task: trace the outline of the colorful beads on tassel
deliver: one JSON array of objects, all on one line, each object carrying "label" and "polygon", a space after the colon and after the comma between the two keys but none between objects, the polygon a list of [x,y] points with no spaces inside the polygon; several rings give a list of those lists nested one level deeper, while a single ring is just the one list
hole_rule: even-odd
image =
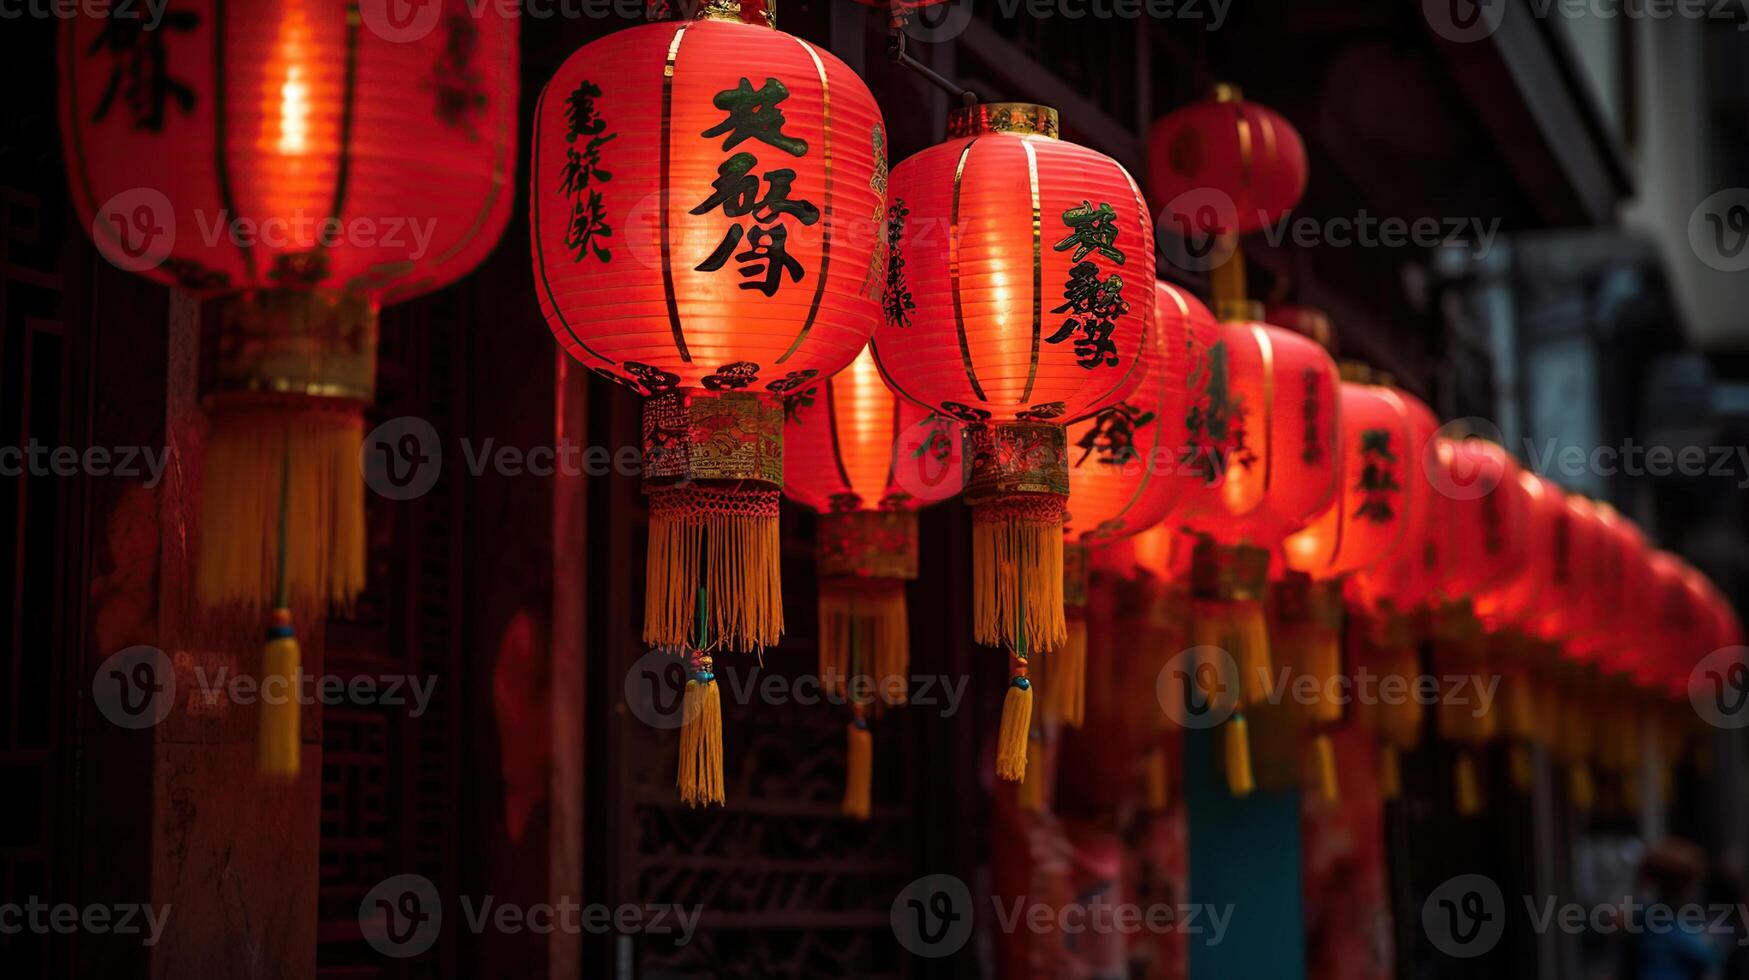
[{"label": "colorful beads on tassel", "polygon": [[299,775],[301,759],[301,705],[295,696],[301,665],[301,654],[290,611],[282,607],[273,611],[262,656],[263,688],[276,679],[283,683],[280,697],[262,699],[259,710],[258,767],[261,774],[268,777],[291,778]]},{"label": "colorful beads on tassel", "polygon": [[684,696],[679,768],[677,783],[682,801],[693,807],[725,803],[721,704],[719,690],[714,678],[712,657],[701,652],[696,658],[694,671],[687,683]]}]

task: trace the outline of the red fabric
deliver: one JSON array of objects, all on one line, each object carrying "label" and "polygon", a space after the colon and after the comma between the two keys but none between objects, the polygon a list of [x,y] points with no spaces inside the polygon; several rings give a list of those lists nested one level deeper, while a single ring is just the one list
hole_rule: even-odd
[{"label": "red fabric", "polygon": [[[392,39],[350,20],[347,5],[320,0],[258,0],[224,5],[222,21],[216,0],[177,0],[154,30],[138,32],[133,21],[83,13],[66,21],[62,36],[61,132],[73,199],[100,249],[120,266],[208,295],[271,286],[340,288],[387,303],[431,291],[473,269],[495,245],[510,212],[517,148],[518,21],[514,10],[473,15],[466,0],[447,0],[428,33]],[[164,73],[164,85],[154,84],[154,64]]]},{"label": "red fabric", "polygon": [[1492,584],[1475,593],[1474,610],[1487,629],[1515,628],[1525,629],[1533,626],[1538,608],[1552,594],[1553,554],[1557,528],[1551,511],[1542,500],[1549,491],[1539,477],[1524,470],[1514,461],[1511,474],[1495,492],[1505,495],[1501,503],[1519,519],[1517,539],[1508,546],[1488,552],[1491,561],[1485,566],[1487,579]]},{"label": "red fabric", "polygon": [[1297,204],[1306,187],[1307,167],[1304,145],[1296,129],[1275,111],[1257,103],[1208,99],[1176,110],[1155,123],[1149,134],[1149,199],[1167,227],[1182,233],[1246,233],[1274,223]]},{"label": "red fabric", "polygon": [[[1024,417],[1067,424],[1127,398],[1140,382],[1142,346],[1155,304],[1152,223],[1134,180],[1117,162],[1088,148],[1044,136],[989,133],[950,140],[920,152],[893,168],[890,211],[899,225],[885,319],[875,333],[875,352],[886,378],[903,397],[968,421],[1011,421]],[[1110,251],[1086,244],[1084,214],[1109,208]],[[1083,341],[1108,326],[1110,347]],[[1084,296],[1095,276],[1104,299]]]},{"label": "red fabric", "polygon": [[1213,322],[1212,314],[1193,296],[1166,283],[1155,282],[1155,325],[1144,353],[1141,384],[1126,401],[1069,428],[1070,496],[1064,530],[1070,543],[1102,543],[1134,535],[1159,523],[1171,511],[1187,484],[1178,466],[1179,444],[1172,440],[1186,407],[1185,383],[1188,335],[1192,322]]},{"label": "red fabric", "polygon": [[1323,580],[1372,567],[1397,553],[1406,536],[1408,521],[1417,504],[1411,496],[1427,486],[1418,470],[1406,402],[1391,388],[1345,381],[1340,387],[1342,476],[1336,499],[1318,518],[1284,542],[1284,555],[1287,567]]},{"label": "red fabric", "polygon": [[[547,84],[536,111],[531,178],[531,236],[539,301],[558,342],[590,368],[648,393],[674,387],[746,388],[786,393],[848,365],[866,342],[876,318],[884,275],[879,245],[884,228],[885,135],[880,110],[860,78],[832,54],[798,38],[760,25],[705,20],[648,24],[620,31],[576,50]],[[613,233],[582,240],[573,227],[598,209]],[[598,170],[584,183],[570,155],[598,156]],[[592,111],[573,132],[573,104],[587,99]]]},{"label": "red fabric", "polygon": [[1193,342],[1190,370],[1190,405],[1179,445],[1189,447],[1190,466],[1201,469],[1202,479],[1192,479],[1178,510],[1183,525],[1225,544],[1245,544],[1272,550],[1330,505],[1337,491],[1339,466],[1337,390],[1340,383],[1335,363],[1317,343],[1297,333],[1259,323],[1221,323],[1214,346],[1202,347]]},{"label": "red fabric", "polygon": [[1377,788],[1377,740],[1371,732],[1360,725],[1345,725],[1330,732],[1341,776],[1341,798],[1333,805],[1324,803],[1316,794],[1301,794],[1301,829],[1304,879],[1307,980],[1386,980],[1393,976],[1394,965],[1392,912],[1384,835],[1383,804]]},{"label": "red fabric", "polygon": [[851,365],[828,380],[810,385],[793,398],[786,416],[784,460],[785,492],[791,499],[823,514],[864,509],[911,510],[956,494],[961,487],[961,442],[957,423],[900,400],[883,384],[871,353],[866,347]]}]

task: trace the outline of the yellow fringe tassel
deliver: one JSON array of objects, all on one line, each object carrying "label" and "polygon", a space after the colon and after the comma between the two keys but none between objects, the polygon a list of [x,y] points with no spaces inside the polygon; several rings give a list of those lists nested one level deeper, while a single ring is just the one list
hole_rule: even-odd
[{"label": "yellow fringe tassel", "polygon": [[1067,621],[1067,641],[1059,648],[1041,657],[1046,672],[1043,705],[1044,716],[1048,721],[1061,723],[1074,728],[1082,727],[1085,712],[1087,636],[1088,625],[1084,618],[1074,617]]},{"label": "yellow fringe tassel", "polygon": [[1569,774],[1569,792],[1570,800],[1575,809],[1583,813],[1589,813],[1595,806],[1596,791],[1590,768],[1582,763],[1571,767]]},{"label": "yellow fringe tassel", "polygon": [[830,692],[844,697],[846,680],[850,673],[850,652],[854,635],[872,662],[872,674],[875,708],[905,704],[909,680],[909,622],[904,580],[883,578],[855,579],[827,578],[820,582],[819,607],[819,675]]},{"label": "yellow fringe tassel", "polygon": [[201,530],[196,585],[197,600],[204,609],[226,607],[255,623],[266,617],[277,595],[282,497],[287,509],[286,605],[301,617],[320,617],[329,605],[348,610],[365,584],[364,486],[359,466],[364,424],[357,408],[315,408],[285,404],[241,404],[225,399],[212,404],[204,460]]},{"label": "yellow fringe tassel", "polygon": [[1044,760],[1043,739],[1035,736],[1028,739],[1026,770],[1018,788],[1019,805],[1024,812],[1033,813],[1041,811],[1045,806],[1046,797],[1045,786],[1047,782]]},{"label": "yellow fringe tassel", "polygon": [[1238,669],[1242,704],[1256,704],[1265,700],[1270,686],[1272,667],[1267,625],[1263,604],[1254,600],[1226,600],[1198,599],[1193,602],[1193,645],[1219,648],[1231,655]]},{"label": "yellow fringe tassel", "polygon": [[1399,750],[1396,746],[1388,743],[1382,743],[1378,750],[1379,784],[1381,798],[1386,801],[1396,800],[1401,795],[1402,789],[1401,763]]},{"label": "yellow fringe tassel", "polygon": [[274,685],[276,696],[271,701],[263,697],[259,708],[258,765],[261,775],[272,777],[295,777],[299,774],[301,759],[301,706],[295,696],[301,664],[301,651],[293,631],[289,610],[279,609],[274,612],[268,640],[263,648],[261,668],[264,690],[269,679],[281,679],[285,686]]},{"label": "yellow fringe tassel", "polygon": [[1461,751],[1456,759],[1455,780],[1458,813],[1462,816],[1467,817],[1477,815],[1483,808],[1483,798],[1478,771],[1472,754],[1467,751]]},{"label": "yellow fringe tassel", "polygon": [[1333,742],[1328,734],[1320,733],[1313,738],[1312,749],[1317,786],[1320,796],[1325,803],[1334,804],[1340,800],[1340,788],[1339,775]]},{"label": "yellow fringe tassel", "polygon": [[976,641],[987,646],[1012,647],[1018,644],[1017,617],[1024,612],[1026,638],[1035,652],[1055,651],[1067,641],[1063,594],[1063,536],[1060,514],[1055,523],[1009,513],[998,504],[975,508],[973,527],[974,623]]},{"label": "yellow fringe tassel", "polygon": [[1170,777],[1167,754],[1164,750],[1157,748],[1145,758],[1146,799],[1149,811],[1157,813],[1165,811],[1171,804]]},{"label": "yellow fringe tassel", "polygon": [[1225,726],[1224,741],[1226,774],[1230,793],[1236,797],[1246,797],[1254,791],[1256,785],[1253,771],[1247,721],[1242,714],[1233,717]]},{"label": "yellow fringe tassel", "polygon": [[871,808],[872,782],[872,734],[865,723],[853,722],[847,726],[847,750],[846,781],[842,809],[846,816],[865,821],[869,818]]},{"label": "yellow fringe tassel", "polygon": [[[751,490],[716,491],[693,488],[651,488],[643,642],[653,646],[679,646],[687,642],[694,627],[697,597],[701,584],[709,593],[710,632],[736,650],[757,652],[778,642],[784,630],[780,561],[780,535],[775,491]],[[699,581],[702,556],[705,581]]]},{"label": "yellow fringe tassel", "polygon": [[1528,745],[1521,743],[1515,743],[1509,747],[1510,771],[1515,788],[1522,793],[1529,793],[1534,787],[1534,769],[1533,758]]},{"label": "yellow fringe tassel", "polygon": [[1015,781],[1023,779],[1027,770],[1029,736],[1032,718],[1033,694],[1030,683],[1023,686],[1011,683],[1004,701],[997,750],[996,769],[1000,779]]},{"label": "yellow fringe tassel", "polygon": [[1302,672],[1317,679],[1319,683],[1319,696],[1307,710],[1312,721],[1327,724],[1341,721],[1343,709],[1339,696],[1331,683],[1342,673],[1341,635],[1337,629],[1321,626],[1313,626],[1307,630],[1300,668]]},{"label": "yellow fringe tassel", "polygon": [[683,706],[679,772],[677,782],[681,799],[691,807],[725,803],[723,760],[722,719],[719,689],[715,681],[689,680],[686,685]]}]

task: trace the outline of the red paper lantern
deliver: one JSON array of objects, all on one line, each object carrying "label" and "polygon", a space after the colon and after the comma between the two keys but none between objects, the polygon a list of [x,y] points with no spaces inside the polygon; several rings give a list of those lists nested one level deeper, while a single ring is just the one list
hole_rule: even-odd
[{"label": "red paper lantern", "polygon": [[[1024,658],[1032,650],[1050,650],[1064,644],[1062,514],[1068,488],[1066,424],[1118,403],[1138,384],[1143,341],[1154,312],[1154,254],[1151,223],[1135,183],[1119,164],[1095,151],[1057,139],[1057,112],[1040,106],[999,102],[957,110],[950,120],[951,140],[915,155],[894,169],[891,214],[896,248],[890,261],[885,320],[876,333],[875,352],[887,381],[901,396],[969,423],[967,500],[974,508],[974,625],[978,642],[1013,648],[1014,698],[1031,702]],[[1017,741],[1005,739],[998,767],[1007,779],[1024,771],[1024,729]]]},{"label": "red paper lantern", "polygon": [[780,398],[847,365],[864,345],[875,322],[883,276],[885,140],[880,110],[858,76],[829,52],[774,29],[772,12],[756,0],[712,0],[693,21],[653,23],[618,32],[575,51],[548,83],[537,106],[533,143],[531,236],[539,301],[556,338],[573,356],[599,374],[645,394],[645,477],[652,515],[644,641],[659,645],[709,644],[694,632],[700,586],[705,586],[709,633],[741,650],[774,644],[783,630],[776,513],[783,472]]},{"label": "red paper lantern", "polygon": [[[470,271],[495,246],[511,208],[510,176],[515,169],[518,59],[516,11],[475,14],[464,0],[449,0],[401,31],[362,22],[356,5],[300,0],[243,4],[178,0],[147,18],[85,5],[65,22],[61,36],[60,127],[72,198],[101,253],[126,270],[224,302],[201,366],[207,414],[195,596],[205,609],[248,624],[272,616],[261,671],[288,677],[300,669],[293,620],[319,618],[329,604],[349,607],[365,581],[364,498],[359,471],[363,408],[374,399],[379,307],[432,291]],[[271,775],[294,775],[300,766],[299,705],[290,700],[261,710],[261,767]]]},{"label": "red paper lantern", "polygon": [[[898,399],[883,383],[871,352],[866,347],[851,365],[825,381],[813,383],[792,396],[785,426],[785,494],[821,515],[816,526],[816,568],[819,575],[819,672],[824,684],[850,701],[853,717],[850,724],[845,812],[866,820],[871,802],[872,742],[867,720],[870,701],[896,705],[904,700],[909,671],[909,625],[904,583],[917,577],[919,549],[916,509],[956,494],[963,482],[958,423]],[[847,686],[847,679],[874,678],[873,691]]]},{"label": "red paper lantern", "polygon": [[644,412],[644,475],[650,510],[644,639],[649,644],[689,648],[694,670],[687,694],[701,706],[682,730],[681,795],[689,802],[722,802],[718,697],[709,651],[715,641],[743,650],[763,650],[783,633],[777,506],[783,481],[781,399],[851,363],[872,332],[884,279],[886,143],[880,110],[858,75],[829,53],[775,29],[773,12],[759,0],[708,0],[693,21],[653,23],[621,31],[579,48],[556,72],[537,103],[531,174],[531,239],[538,298],[554,335],[571,355],[601,375],[650,397]]},{"label": "red paper lantern", "polygon": [[1350,579],[1348,593],[1357,603],[1382,616],[1389,617],[1414,611],[1434,601],[1439,591],[1444,506],[1450,501],[1428,477],[1429,468],[1438,466],[1435,437],[1439,427],[1436,417],[1423,402],[1404,391],[1392,389],[1404,409],[1407,440],[1401,479],[1407,511],[1403,536],[1397,548],[1382,562],[1357,571]]},{"label": "red paper lantern", "polygon": [[348,606],[364,582],[362,486],[357,473],[362,407],[374,397],[377,312],[381,306],[437,289],[474,268],[495,245],[511,209],[516,147],[518,53],[516,12],[472,16],[464,0],[450,0],[418,36],[388,36],[365,27],[346,5],[306,0],[224,5],[214,0],[178,0],[149,28],[143,18],[85,12],[66,21],[62,34],[61,130],[72,198],[101,252],[120,267],[224,302],[222,323],[204,370],[210,416],[197,594],[206,606],[238,606],[252,618],[280,591],[280,504],[288,464],[297,519],[286,539],[286,603],[310,615],[329,602]]},{"label": "red paper lantern", "polygon": [[1181,108],[1158,120],[1150,130],[1148,146],[1149,197],[1167,226],[1182,234],[1242,234],[1273,224],[1294,207],[1305,190],[1307,175],[1305,148],[1297,130],[1273,109],[1243,99],[1237,87],[1218,84],[1209,98]]}]

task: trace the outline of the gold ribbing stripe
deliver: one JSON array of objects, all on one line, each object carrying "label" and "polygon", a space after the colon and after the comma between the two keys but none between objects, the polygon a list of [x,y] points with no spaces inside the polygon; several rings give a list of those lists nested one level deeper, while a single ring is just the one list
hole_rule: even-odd
[{"label": "gold ribbing stripe", "polygon": [[1025,406],[1030,400],[1039,365],[1042,323],[1042,288],[1041,209],[1037,157],[1031,141],[1023,137],[1021,141],[1027,160],[1030,193],[1032,246],[1032,320],[1031,351],[1028,377],[1018,403]]},{"label": "gold ribbing stripe", "polygon": [[1263,455],[1264,463],[1264,493],[1268,492],[1272,484],[1273,468],[1273,413],[1275,397],[1274,360],[1273,347],[1266,329],[1254,324],[1251,329],[1258,344],[1264,380],[1264,420],[1263,431],[1265,443]]},{"label": "gold ribbing stripe", "polygon": [[659,229],[662,273],[666,306],[677,351],[682,361],[687,363],[691,361],[679,315],[671,265],[670,199],[671,133],[673,90],[673,81],[678,53],[688,25],[683,24],[674,33],[665,60],[660,124],[659,183]]},{"label": "gold ribbing stripe", "polygon": [[962,309],[960,282],[960,205],[963,177],[969,155],[978,140],[974,138],[966,142],[955,167],[950,226],[949,255],[949,272],[956,330],[966,376],[975,397],[981,401],[988,400],[977,379],[969,346]]},{"label": "gold ribbing stripe", "polygon": [[820,263],[815,290],[806,321],[790,347],[775,363],[782,364],[795,354],[811,330],[820,308],[828,278],[832,238],[833,214],[833,188],[832,131],[830,100],[827,71],[815,48],[807,42],[796,37],[797,42],[806,51],[816,67],[821,88],[822,126],[822,149],[824,165],[824,178],[823,231]]}]

